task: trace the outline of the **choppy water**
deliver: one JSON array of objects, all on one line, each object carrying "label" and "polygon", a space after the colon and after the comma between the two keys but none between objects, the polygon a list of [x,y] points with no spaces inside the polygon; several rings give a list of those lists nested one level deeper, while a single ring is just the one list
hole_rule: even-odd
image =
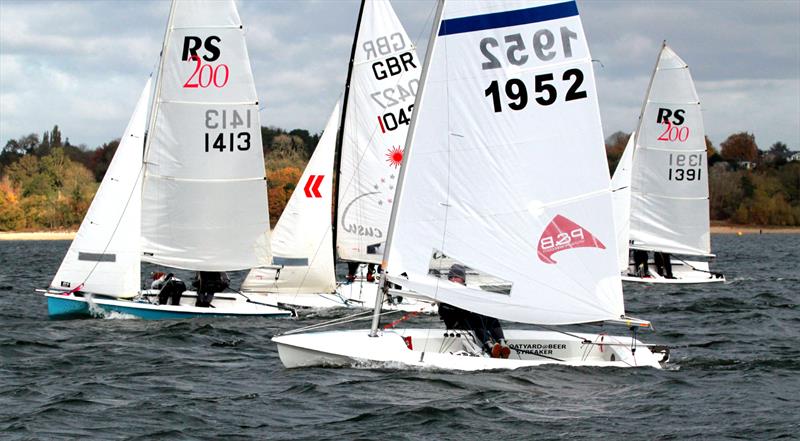
[{"label": "choppy water", "polygon": [[[426,440],[451,439],[724,439],[760,439],[799,438],[800,415],[800,235],[714,236],[718,258],[713,267],[727,274],[729,284],[688,287],[625,286],[628,314],[653,320],[658,332],[643,335],[644,340],[672,345],[672,361],[668,370],[636,369],[543,367],[507,372],[475,373],[342,369],[284,370],[270,338],[278,333],[322,320],[321,316],[294,320],[244,319],[206,319],[154,322],[114,319],[52,321],[47,319],[45,299],[31,291],[48,284],[68,246],[69,242],[0,242],[0,439],[338,439]],[[436,318],[421,318],[414,325],[437,322]]]}]

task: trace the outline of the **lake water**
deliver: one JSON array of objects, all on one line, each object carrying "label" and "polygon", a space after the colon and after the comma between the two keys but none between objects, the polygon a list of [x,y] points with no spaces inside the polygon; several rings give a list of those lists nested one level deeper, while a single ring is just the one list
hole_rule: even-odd
[{"label": "lake water", "polygon": [[[657,331],[640,335],[646,342],[671,345],[673,357],[666,370],[642,369],[540,367],[508,372],[454,373],[419,370],[312,369],[284,370],[271,336],[347,312],[331,313],[294,320],[246,319],[205,319],[152,322],[126,319],[48,320],[45,299],[32,289],[47,287],[70,242],[0,242],[0,438],[5,440],[54,439],[157,439],[180,440],[205,439],[379,439],[383,440],[496,439],[798,439],[800,427],[800,235],[716,235],[712,240],[718,257],[712,268],[725,273],[729,283],[699,286],[663,286],[625,285],[626,308],[629,315],[650,319]],[[410,326],[439,325],[436,317],[415,318]],[[368,321],[351,327],[368,327]]]}]

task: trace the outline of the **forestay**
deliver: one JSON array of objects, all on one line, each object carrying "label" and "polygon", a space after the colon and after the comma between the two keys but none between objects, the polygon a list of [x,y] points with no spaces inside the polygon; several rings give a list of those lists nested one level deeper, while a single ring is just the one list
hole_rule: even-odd
[{"label": "forestay", "polygon": [[618,248],[618,262],[620,271],[627,271],[629,266],[629,252],[631,189],[631,177],[632,171],[633,153],[635,146],[635,133],[631,133],[622,156],[614,172],[611,182],[614,218]]},{"label": "forestay", "polygon": [[51,284],[54,288],[72,290],[83,284],[82,291],[124,298],[132,297],[138,293],[140,282],[139,240],[141,216],[141,165],[149,100],[151,93],[151,80],[148,80],[140,95],[134,111],[107,171],[83,220],[80,227]]},{"label": "forestay", "polygon": [[368,0],[364,2],[359,29],[357,30],[353,64],[343,123],[338,196],[336,246],[339,257],[345,260],[377,263],[381,260],[405,141],[419,82],[420,62],[417,58],[415,47],[394,12],[388,0]]},{"label": "forestay", "polygon": [[247,291],[290,293],[332,293],[336,287],[331,229],[332,177],[334,153],[340,116],[340,105],[337,103],[328,121],[324,131],[309,161],[301,178],[272,233],[271,238],[274,264],[282,267],[277,278],[275,270],[260,268],[251,270],[241,288]]},{"label": "forestay", "polygon": [[[620,318],[624,311],[612,215],[610,185],[591,59],[575,2],[485,1],[447,1],[429,53],[406,150],[406,155],[384,265],[391,281],[401,284],[432,298],[473,311],[507,320],[545,324],[563,324]],[[470,288],[428,275],[430,270],[446,274],[448,268],[430,268],[431,256],[438,251],[471,267],[510,283],[511,289],[503,293]]]},{"label": "forestay", "polygon": [[633,157],[630,235],[632,248],[692,255],[709,255],[710,249],[709,210],[705,136],[699,100],[687,64],[665,44],[662,48],[644,104],[636,137],[636,146]]},{"label": "forestay", "polygon": [[167,266],[195,270],[216,271],[246,269],[270,264],[269,233],[265,174],[257,99],[241,22],[233,1],[187,1],[173,2],[164,44],[145,158],[146,165],[142,213],[142,260]]}]

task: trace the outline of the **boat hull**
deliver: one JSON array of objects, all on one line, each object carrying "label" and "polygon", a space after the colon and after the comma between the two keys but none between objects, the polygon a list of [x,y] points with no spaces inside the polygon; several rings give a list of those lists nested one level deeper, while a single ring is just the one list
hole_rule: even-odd
[{"label": "boat hull", "polygon": [[554,331],[508,330],[504,332],[511,351],[509,359],[496,359],[483,355],[474,355],[480,352],[470,333],[461,331],[456,332],[437,329],[406,329],[385,331],[371,338],[368,330],[352,330],[282,335],[272,339],[277,345],[282,363],[288,368],[298,368],[316,366],[343,366],[381,368],[424,368],[465,371],[495,370],[500,369],[509,370],[551,364],[575,366],[642,367],[660,368],[663,356],[637,340],[632,351],[633,340],[629,337],[610,336],[603,334],[576,334],[568,335]]},{"label": "boat hull", "polygon": [[218,307],[210,308],[203,308],[186,305],[160,305],[144,302],[138,302],[130,300],[90,298],[71,295],[51,293],[45,293],[48,304],[48,313],[50,318],[61,319],[95,317],[103,317],[115,313],[148,320],[179,319],[202,317],[230,317],[249,316],[272,317],[291,317],[294,312],[266,305],[254,304],[243,301],[230,302],[227,306],[223,301]]},{"label": "boat hull", "polygon": [[653,262],[649,262],[649,276],[645,277],[633,276],[634,270],[632,264],[627,273],[621,275],[623,282],[630,282],[654,284],[691,284],[724,283],[726,280],[723,274],[710,272],[708,262],[696,261],[672,261],[673,279],[669,279],[659,276],[655,270],[655,266]]}]

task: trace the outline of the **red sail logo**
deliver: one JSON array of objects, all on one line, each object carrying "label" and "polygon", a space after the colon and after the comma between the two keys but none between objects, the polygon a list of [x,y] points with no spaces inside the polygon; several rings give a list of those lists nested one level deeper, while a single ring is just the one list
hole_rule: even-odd
[{"label": "red sail logo", "polygon": [[545,229],[540,238],[538,244],[537,253],[540,260],[548,264],[556,264],[557,262],[551,258],[552,255],[563,250],[574,248],[593,247],[605,249],[605,246],[587,230],[565,217],[557,214]]}]

